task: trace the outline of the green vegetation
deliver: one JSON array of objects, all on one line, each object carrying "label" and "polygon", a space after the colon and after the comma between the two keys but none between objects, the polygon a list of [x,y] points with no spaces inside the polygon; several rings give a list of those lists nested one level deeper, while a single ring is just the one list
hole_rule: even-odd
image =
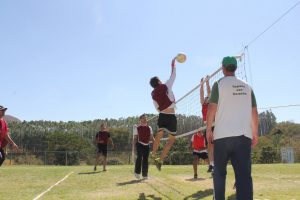
[{"label": "green vegetation", "polygon": [[[36,121],[11,122],[9,125],[13,138],[23,151],[23,154],[14,155],[10,154],[7,158],[12,158],[14,164],[29,164],[68,165],[92,164],[94,159],[95,147],[93,143],[93,139],[101,123],[106,123],[110,129],[111,135],[116,146],[116,152],[109,152],[113,157],[110,161],[111,164],[128,164],[131,159],[130,157],[131,153],[132,129],[133,125],[138,123],[138,117],[128,117],[130,118],[111,119],[76,122],[72,121],[66,122]],[[253,163],[281,163],[281,158],[280,151],[281,147],[290,147],[294,148],[295,161],[300,163],[300,125],[292,122],[287,122],[277,123],[276,118],[272,112],[268,111],[259,114],[260,122],[259,132],[260,136],[258,146],[253,151],[252,157]],[[167,164],[189,164],[192,162],[190,156],[189,144],[191,136],[177,139],[168,157],[165,162]],[[199,117],[178,115],[178,129],[179,133],[184,133],[198,128],[201,124],[203,120]],[[156,119],[148,122],[156,133]],[[148,116],[150,119],[153,115]]]}]

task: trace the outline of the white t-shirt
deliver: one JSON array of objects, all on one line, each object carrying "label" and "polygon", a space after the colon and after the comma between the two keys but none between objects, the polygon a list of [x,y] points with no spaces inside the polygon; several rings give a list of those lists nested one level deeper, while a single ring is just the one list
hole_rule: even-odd
[{"label": "white t-shirt", "polygon": [[[251,139],[252,139],[251,114],[252,116],[252,101],[251,97],[252,89],[248,84],[234,76],[227,76],[220,79],[217,83],[218,95],[217,110],[215,118],[214,139],[218,139],[223,138],[243,135]],[[212,89],[212,97],[214,91]]]}]

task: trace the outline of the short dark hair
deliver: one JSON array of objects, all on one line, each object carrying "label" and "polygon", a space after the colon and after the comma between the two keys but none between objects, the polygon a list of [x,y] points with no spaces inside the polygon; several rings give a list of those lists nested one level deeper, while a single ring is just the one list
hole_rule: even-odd
[{"label": "short dark hair", "polygon": [[144,118],[142,117],[146,117],[146,114],[141,114],[143,115],[140,115],[139,119]]},{"label": "short dark hair", "polygon": [[226,66],[225,67],[228,72],[235,72],[237,68],[237,66],[233,64],[230,64]]},{"label": "short dark hair", "polygon": [[156,88],[159,84],[159,79],[156,75],[154,78],[153,76],[150,80],[150,85],[154,88]]}]

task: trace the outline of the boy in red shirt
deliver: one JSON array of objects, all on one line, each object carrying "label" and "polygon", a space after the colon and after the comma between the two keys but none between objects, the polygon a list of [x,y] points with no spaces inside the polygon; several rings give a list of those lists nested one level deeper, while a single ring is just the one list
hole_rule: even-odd
[{"label": "boy in red shirt", "polygon": [[6,154],[4,150],[4,149],[8,143],[12,145],[14,150],[18,150],[18,147],[11,138],[9,134],[9,130],[6,122],[3,117],[4,117],[5,113],[5,111],[8,109],[0,105],[0,166],[2,165],[5,159]]},{"label": "boy in red shirt", "polygon": [[100,129],[100,131],[96,134],[95,138],[95,142],[97,146],[97,153],[95,162],[94,171],[98,170],[97,169],[97,165],[100,159],[101,153],[103,157],[103,171],[106,171],[107,159],[107,144],[109,143],[111,144],[113,149],[114,149],[114,145],[109,132],[108,132],[106,127],[105,124],[101,124]]},{"label": "boy in red shirt", "polygon": [[205,140],[205,136],[204,136],[202,131],[199,131],[193,135],[191,139],[191,144],[190,146],[193,151],[193,155],[194,159],[193,163],[194,175],[194,179],[197,179],[198,177],[197,170],[197,166],[200,158],[207,161],[208,157],[207,149]]},{"label": "boy in red shirt", "polygon": [[142,175],[144,179],[148,179],[148,159],[150,151],[150,141],[154,141],[152,129],[147,123],[147,119],[145,114],[144,114],[140,116],[140,123],[138,126],[134,127],[134,133],[133,131],[134,139],[134,146],[137,152],[137,158],[135,164],[135,177],[140,180],[140,174],[142,170]]}]

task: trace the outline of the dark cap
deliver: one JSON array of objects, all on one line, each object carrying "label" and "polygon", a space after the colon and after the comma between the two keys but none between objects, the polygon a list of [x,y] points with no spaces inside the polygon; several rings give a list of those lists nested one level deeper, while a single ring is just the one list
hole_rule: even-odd
[{"label": "dark cap", "polygon": [[226,56],[228,57],[224,57],[222,61],[222,66],[226,68],[227,69],[235,70],[237,67],[237,61],[235,57],[231,56]]},{"label": "dark cap", "polygon": [[0,111],[6,111],[8,109],[0,105]]}]

